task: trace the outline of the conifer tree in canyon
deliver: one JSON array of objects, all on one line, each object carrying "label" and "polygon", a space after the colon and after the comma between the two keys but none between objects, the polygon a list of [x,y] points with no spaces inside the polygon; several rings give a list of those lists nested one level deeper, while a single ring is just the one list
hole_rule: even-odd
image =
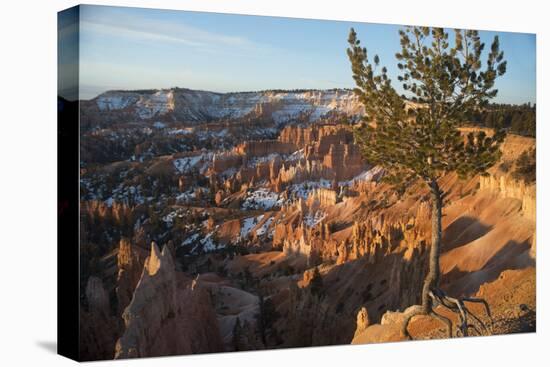
[{"label": "conifer tree in canyon", "polygon": [[361,44],[354,29],[350,30],[347,52],[356,86],[355,91],[365,109],[364,120],[354,128],[357,141],[361,148],[364,159],[372,164],[382,166],[386,171],[386,180],[402,189],[415,180],[421,180],[428,186],[431,194],[431,224],[432,228],[429,269],[424,281],[420,304],[410,308],[405,316],[402,331],[409,338],[407,327],[412,318],[419,315],[429,315],[443,322],[452,337],[452,323],[449,319],[435,312],[435,306],[441,305],[459,315],[458,332],[466,337],[471,329],[481,332],[476,325],[485,328],[485,324],[466,306],[470,302],[483,303],[490,318],[490,310],[486,300],[475,298],[454,298],[446,294],[439,288],[440,272],[439,262],[442,236],[441,223],[443,202],[445,195],[438,182],[443,175],[456,172],[461,179],[484,173],[500,158],[500,145],[504,137],[504,131],[497,131],[491,137],[483,131],[462,134],[459,128],[471,113],[482,109],[497,95],[495,80],[506,72],[506,63],[499,45],[499,38],[495,37],[488,53],[484,54],[484,44],[476,30],[454,30],[454,42],[449,42],[449,33],[441,28],[417,27],[407,27],[399,31],[401,51],[396,54],[399,72],[398,80],[401,84],[405,94],[399,94],[392,84],[386,67],[381,67],[378,55],[370,59],[366,49]]}]

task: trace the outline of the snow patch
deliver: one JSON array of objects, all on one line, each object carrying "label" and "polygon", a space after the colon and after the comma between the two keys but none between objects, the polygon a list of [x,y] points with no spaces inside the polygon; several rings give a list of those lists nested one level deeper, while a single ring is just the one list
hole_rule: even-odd
[{"label": "snow patch", "polygon": [[283,203],[283,199],[276,193],[264,188],[259,189],[247,194],[247,196],[242,205],[242,209],[247,210],[261,209],[265,210],[269,210],[275,207],[280,207]]},{"label": "snow patch", "polygon": [[321,188],[331,188],[331,182],[325,179],[321,179],[318,181],[306,181],[299,184],[295,184],[288,187],[292,198],[294,196],[298,198],[307,199],[310,193],[315,190]]},{"label": "snow patch", "polygon": [[349,186],[355,182],[363,181],[368,182],[375,180],[377,181],[380,177],[383,174],[384,170],[383,168],[379,166],[375,166],[369,170],[365,171],[351,179],[351,180],[339,183],[341,186],[345,186],[345,185]]},{"label": "snow patch", "polygon": [[209,166],[212,160],[212,153],[204,153],[199,155],[179,158],[173,160],[173,164],[177,172],[181,174],[188,173],[194,168],[198,169],[200,173],[204,173]]},{"label": "snow patch", "polygon": [[320,210],[319,210],[314,213],[315,214],[308,213],[304,218],[304,222],[308,227],[312,227],[316,225],[322,221],[326,216],[326,213]]},{"label": "snow patch", "polygon": [[138,95],[131,93],[111,93],[102,95],[97,98],[96,103],[100,111],[108,111],[119,110],[124,109],[136,103],[139,99]]},{"label": "snow patch", "polygon": [[257,217],[244,218],[242,227],[240,231],[240,238],[246,238],[254,227],[260,222],[263,217],[263,215],[261,215]]},{"label": "snow patch", "polygon": [[273,221],[273,217],[270,217],[263,223],[261,227],[256,230],[256,235],[259,236],[265,235],[269,227]]}]

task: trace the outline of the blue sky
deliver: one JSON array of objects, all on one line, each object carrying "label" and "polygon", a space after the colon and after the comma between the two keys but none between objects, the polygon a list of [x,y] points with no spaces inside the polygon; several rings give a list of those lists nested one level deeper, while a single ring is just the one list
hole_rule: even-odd
[{"label": "blue sky", "polygon": [[[345,53],[349,28],[354,27],[370,54],[379,54],[382,64],[388,66],[389,72],[396,84],[397,69],[394,55],[399,49],[398,26],[392,25],[221,14],[117,7],[82,6],[80,10],[80,98],[92,98],[104,91],[112,89],[129,89],[181,87],[222,92],[273,89],[316,88],[346,88],[353,87],[349,62]],[[512,103],[535,102],[535,36],[531,34],[500,32],[481,32],[481,37],[488,47],[494,35],[498,33],[508,64],[507,73],[497,83],[499,93],[496,102]]]}]

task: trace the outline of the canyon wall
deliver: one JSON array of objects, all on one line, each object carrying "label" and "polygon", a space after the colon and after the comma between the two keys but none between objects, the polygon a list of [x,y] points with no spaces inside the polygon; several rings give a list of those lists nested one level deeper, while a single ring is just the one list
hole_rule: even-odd
[{"label": "canyon wall", "polygon": [[235,119],[251,116],[258,118],[269,119],[278,124],[287,122],[299,118],[305,118],[310,121],[315,121],[330,113],[336,112],[354,116],[360,114],[363,109],[357,97],[352,90],[315,90],[293,91],[267,91],[253,92],[219,93],[178,88],[170,89],[133,91],[108,91],[89,101],[82,101],[81,106],[82,116],[86,125],[96,122],[116,122],[142,120],[176,120],[193,123],[223,119]]},{"label": "canyon wall", "polygon": [[536,217],[536,185],[528,185],[522,180],[516,180],[510,177],[502,175],[491,174],[485,177],[481,175],[480,180],[480,189],[488,189],[498,193],[501,197],[517,199],[522,202],[522,211],[525,217],[534,221]]}]

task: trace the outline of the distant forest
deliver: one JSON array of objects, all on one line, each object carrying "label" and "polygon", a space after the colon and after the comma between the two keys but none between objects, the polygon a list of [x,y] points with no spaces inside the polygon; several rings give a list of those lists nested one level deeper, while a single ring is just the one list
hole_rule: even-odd
[{"label": "distant forest", "polygon": [[504,128],[509,130],[509,132],[525,136],[536,137],[536,104],[527,103],[527,104],[518,105],[500,104],[491,104],[482,111],[474,113],[471,117],[471,120],[474,124],[492,128]]}]

